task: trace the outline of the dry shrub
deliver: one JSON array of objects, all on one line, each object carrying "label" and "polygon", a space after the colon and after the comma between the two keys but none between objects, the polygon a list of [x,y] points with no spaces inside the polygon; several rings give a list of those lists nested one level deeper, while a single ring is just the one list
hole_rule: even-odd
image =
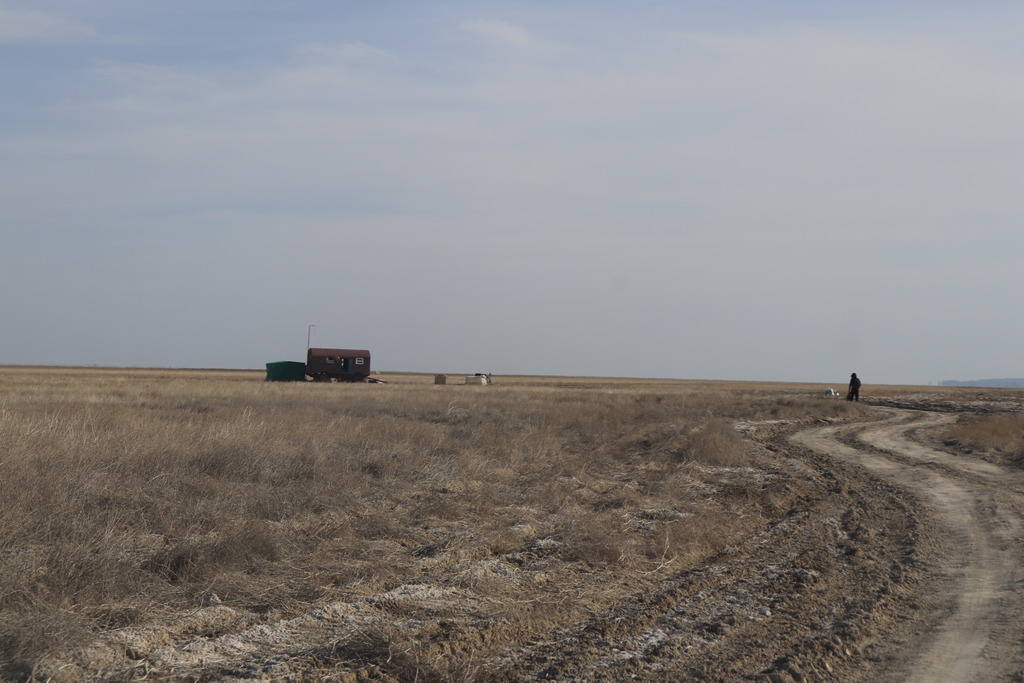
[{"label": "dry shrub", "polygon": [[799,485],[783,482],[763,486],[759,493],[760,506],[769,519],[793,509],[798,503],[803,493],[805,493],[808,482],[804,481]]},{"label": "dry shrub", "polygon": [[521,549],[528,541],[523,532],[519,531],[505,523],[492,521],[484,530],[483,536],[488,552],[493,555],[502,556]]},{"label": "dry shrub", "polygon": [[655,545],[654,550],[659,550],[662,557],[679,557],[688,562],[700,559],[716,552],[736,539],[740,530],[730,531],[731,524],[726,511],[717,510],[698,515],[693,515],[664,524],[664,542],[660,547]]},{"label": "dry shrub", "polygon": [[556,528],[553,538],[562,544],[561,551],[564,558],[570,561],[580,561],[592,566],[624,560],[628,552],[629,536],[624,532],[622,520],[613,516],[604,515],[591,509],[580,507],[571,507],[562,511],[556,522]]},{"label": "dry shrub", "polygon": [[389,675],[398,676],[399,680],[440,680],[430,676],[419,676],[418,668],[411,653],[412,645],[399,642],[399,634],[391,632],[382,625],[369,625],[341,639],[335,640],[314,650],[310,654],[314,660],[327,668],[335,669],[340,665],[360,670],[372,669],[383,663]]},{"label": "dry shrub", "polygon": [[11,681],[32,681],[35,664],[40,655],[40,643],[50,644],[58,642],[67,647],[72,647],[83,644],[94,627],[85,616],[68,609],[55,609],[51,604],[44,605],[15,612],[0,612],[0,680]]},{"label": "dry shrub", "polygon": [[707,466],[726,467],[735,467],[749,463],[745,444],[732,426],[723,420],[712,420],[695,430],[686,442],[683,451],[674,455],[678,459],[693,461]]},{"label": "dry shrub", "polygon": [[412,508],[411,515],[414,519],[427,520],[454,521],[462,518],[465,513],[465,499],[446,487],[439,489],[435,488],[427,491],[421,496],[416,496],[416,502]]},{"label": "dry shrub", "polygon": [[336,671],[341,667],[360,672],[359,679],[382,679],[431,683],[480,680],[479,666],[451,654],[433,652],[428,639],[412,639],[396,630],[380,625],[364,627],[342,638],[314,650],[311,655],[324,669]]},{"label": "dry shrub", "polygon": [[275,562],[281,559],[282,555],[281,543],[278,531],[269,523],[253,519],[245,519],[240,521],[226,524],[210,548],[209,553],[212,561],[219,566],[251,569],[258,563]]},{"label": "dry shrub", "polygon": [[200,580],[206,578],[208,566],[204,559],[204,549],[201,543],[190,540],[186,540],[174,544],[156,554],[141,565],[144,570],[151,571],[157,574],[171,583],[179,583],[183,581]]},{"label": "dry shrub", "polygon": [[254,570],[259,564],[276,562],[282,558],[281,544],[277,533],[268,523],[253,518],[225,523],[219,532],[203,538],[185,538],[174,541],[141,564],[142,569],[154,572],[171,583],[192,582],[208,579],[227,569]]}]

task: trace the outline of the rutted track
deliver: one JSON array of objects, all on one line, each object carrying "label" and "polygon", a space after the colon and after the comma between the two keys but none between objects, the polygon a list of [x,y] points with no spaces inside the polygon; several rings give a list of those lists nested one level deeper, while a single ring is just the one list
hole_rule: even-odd
[{"label": "rutted track", "polygon": [[[892,648],[874,676],[892,680],[934,681],[938,680],[967,681],[1020,680],[1024,669],[1023,628],[1024,599],[1019,590],[1024,578],[1021,531],[1024,502],[1020,474],[988,462],[937,451],[912,440],[911,433],[952,421],[950,415],[889,411],[889,419],[877,425],[852,428],[830,427],[799,433],[793,441],[859,464],[914,493],[947,529],[954,547],[935,561],[933,584],[938,618],[916,625],[915,633],[928,632],[911,648]],[[837,446],[837,437],[846,442]]]},{"label": "rutted track", "polygon": [[[402,680],[426,670],[402,658],[446,658],[455,663],[444,676],[426,674],[419,677],[500,680],[862,680],[1020,680],[1024,666],[1024,600],[1017,590],[1024,581],[1021,514],[1024,510],[1024,478],[995,464],[932,450],[911,439],[913,432],[941,425],[949,416],[882,408],[877,421],[794,428],[777,425],[748,426],[748,433],[778,473],[801,491],[799,504],[762,530],[694,569],[641,576],[627,573],[562,578],[563,603],[552,605],[549,621],[492,620],[491,597],[424,581],[353,602],[329,604],[287,620],[271,622],[221,606],[210,606],[163,628],[119,632],[88,650],[49,663],[47,670],[118,680],[148,677],[194,680],[275,678],[355,680]],[[507,571],[509,594],[526,579],[497,562],[463,569],[488,573],[490,581]],[[391,634],[420,643],[414,654],[381,647]],[[543,561],[543,545],[528,550]]]}]

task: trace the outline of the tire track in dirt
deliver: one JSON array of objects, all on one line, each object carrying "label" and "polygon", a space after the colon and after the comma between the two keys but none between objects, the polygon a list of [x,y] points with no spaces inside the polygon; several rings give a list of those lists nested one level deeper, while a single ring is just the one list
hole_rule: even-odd
[{"label": "tire track in dirt", "polygon": [[925,574],[919,563],[922,524],[905,489],[886,485],[856,463],[837,462],[832,448],[848,448],[829,435],[821,443],[823,454],[787,447],[785,437],[764,439],[777,462],[786,463],[794,477],[813,480],[819,491],[779,521],[696,569],[681,573],[630,596],[576,626],[549,634],[542,642],[510,648],[490,670],[504,673],[500,680],[637,680],[768,681],[851,680],[863,674],[868,680],[878,665],[866,661],[864,650],[891,633],[906,612],[916,608],[913,599]]},{"label": "tire track in dirt", "polygon": [[1022,631],[1020,625],[1024,604],[1018,590],[1024,579],[1021,536],[1024,499],[1017,489],[1021,475],[989,462],[947,454],[913,441],[908,434],[952,422],[951,415],[886,410],[887,419],[876,425],[854,427],[832,426],[801,432],[792,437],[794,442],[847,461],[854,462],[911,491],[948,528],[955,551],[942,559],[936,568],[935,588],[944,591],[945,613],[932,623],[914,625],[915,630],[927,634],[910,648],[892,648],[873,675],[884,680],[934,681],[939,680],[962,681],[1019,680],[1024,662],[1021,653]]}]

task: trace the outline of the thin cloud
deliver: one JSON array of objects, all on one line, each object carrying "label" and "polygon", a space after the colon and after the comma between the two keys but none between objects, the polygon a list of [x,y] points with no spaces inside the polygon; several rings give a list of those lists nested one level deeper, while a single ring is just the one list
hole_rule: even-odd
[{"label": "thin cloud", "polygon": [[326,43],[320,42],[299,45],[294,51],[299,57],[319,62],[366,63],[393,63],[398,61],[397,57],[387,50],[376,48],[361,42]]},{"label": "thin cloud", "polygon": [[497,45],[509,47],[524,48],[535,46],[537,42],[526,29],[518,25],[506,22],[479,19],[463,21],[460,27],[464,30]]},{"label": "thin cloud", "polygon": [[98,35],[96,29],[92,26],[37,11],[12,10],[0,8],[0,44],[62,43],[94,38]]}]

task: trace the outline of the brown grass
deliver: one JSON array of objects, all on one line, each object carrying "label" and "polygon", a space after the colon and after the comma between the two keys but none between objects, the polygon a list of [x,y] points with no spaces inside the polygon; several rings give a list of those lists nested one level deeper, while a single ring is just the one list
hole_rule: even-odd
[{"label": "brown grass", "polygon": [[[229,605],[268,614],[291,614],[320,602],[386,590],[422,575],[424,565],[452,582],[487,592],[487,578],[463,571],[470,563],[496,556],[549,553],[554,559],[598,571],[609,563],[649,570],[670,558],[694,563],[743,536],[786,507],[793,494],[772,488],[755,456],[733,428],[732,421],[837,416],[865,408],[819,397],[823,386],[562,378],[500,378],[494,387],[433,386],[428,376],[394,376],[388,385],[269,384],[256,372],[27,368],[0,369],[0,676],[24,678],[44,653],[86,641],[102,631],[147,623],[200,605],[212,592]],[[336,650],[358,658],[381,640],[369,637],[365,643],[339,643]]]},{"label": "brown grass", "polygon": [[966,418],[950,429],[946,435],[946,445],[959,447],[963,450],[973,451],[977,450],[989,452],[1016,466],[1024,467],[1024,414],[1016,414]]}]

